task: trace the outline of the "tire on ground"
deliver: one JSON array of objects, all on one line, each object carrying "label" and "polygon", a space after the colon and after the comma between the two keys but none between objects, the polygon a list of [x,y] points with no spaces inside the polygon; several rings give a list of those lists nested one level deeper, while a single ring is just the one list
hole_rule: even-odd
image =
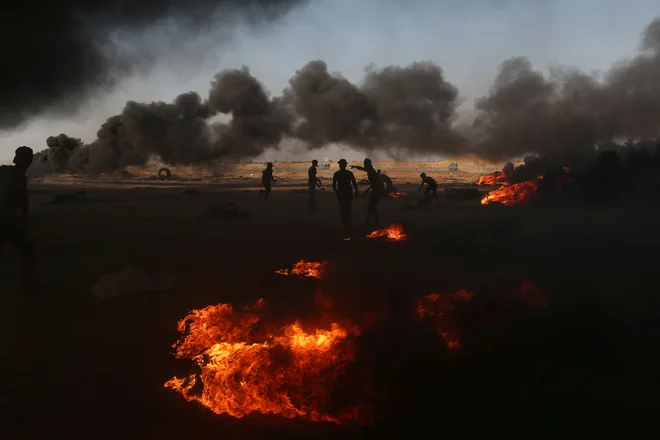
[{"label": "tire on ground", "polygon": [[171,170],[168,168],[161,168],[158,173],[158,175],[159,179],[164,181],[166,180],[170,180],[172,176]]}]

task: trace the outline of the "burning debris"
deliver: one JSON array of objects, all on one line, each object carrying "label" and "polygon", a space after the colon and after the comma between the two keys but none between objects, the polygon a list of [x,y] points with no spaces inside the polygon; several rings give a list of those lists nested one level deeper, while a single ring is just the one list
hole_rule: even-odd
[{"label": "burning debris", "polygon": [[384,238],[391,241],[403,241],[407,239],[407,234],[405,233],[401,224],[393,224],[388,227],[384,229],[376,230],[365,237],[369,239]]},{"label": "burning debris", "polygon": [[277,274],[288,276],[307,277],[322,279],[325,277],[327,267],[330,263],[328,261],[316,262],[301,260],[295,263],[291,269],[282,269],[276,270]]},{"label": "burning debris", "polygon": [[389,197],[396,199],[399,198],[408,196],[409,195],[405,192],[391,192],[390,194],[389,192]]},{"label": "burning debris", "polygon": [[431,294],[424,297],[417,302],[417,314],[420,319],[430,318],[450,350],[459,349],[461,345],[458,331],[458,324],[454,321],[453,312],[457,303],[462,303],[472,301],[474,294],[465,290],[460,290],[456,292],[447,294]]},{"label": "burning debris", "polygon": [[278,327],[261,326],[261,313],[265,306],[264,300],[259,300],[256,304],[236,311],[228,304],[220,304],[193,311],[178,323],[178,330],[186,335],[174,345],[177,358],[193,360],[201,371],[184,378],[173,377],[164,386],[180,393],[189,401],[199,402],[216,413],[241,418],[253,412],[280,415],[287,418],[299,417],[318,422],[350,423],[362,421],[361,408],[354,405],[337,410],[333,400],[333,392],[354,356],[353,338],[359,334],[357,327],[344,327],[332,322],[328,327],[305,330],[297,321]]},{"label": "burning debris", "polygon": [[481,205],[487,205],[493,203],[498,203],[507,206],[521,204],[537,198],[538,196],[538,184],[534,181],[526,181],[510,185],[503,186],[496,190],[489,192],[481,201]]},{"label": "burning debris", "polygon": [[501,185],[507,185],[511,183],[512,178],[512,174],[507,174],[501,171],[496,171],[495,173],[487,174],[482,176],[476,181],[476,185],[486,185],[490,186]]}]

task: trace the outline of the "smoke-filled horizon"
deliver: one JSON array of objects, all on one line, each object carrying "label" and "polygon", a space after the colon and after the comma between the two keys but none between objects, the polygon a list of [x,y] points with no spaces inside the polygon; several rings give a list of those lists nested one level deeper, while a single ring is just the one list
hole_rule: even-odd
[{"label": "smoke-filled horizon", "polygon": [[[465,100],[473,91],[463,89],[444,69],[458,71],[455,63],[423,61],[389,66],[369,65],[360,81],[352,70],[345,75],[332,73],[339,69],[336,62],[312,61],[300,66],[281,93],[270,94],[265,84],[272,83],[272,75],[260,64],[250,68],[224,69],[214,76],[210,91],[184,92],[173,100],[153,101],[130,100],[121,112],[107,119],[98,130],[96,139],[81,147],[71,137],[91,138],[70,130],[54,130],[48,134],[63,132],[69,135],[48,141],[50,164],[78,171],[102,171],[145,162],[151,156],[157,156],[167,163],[198,163],[216,159],[231,159],[273,156],[284,149],[308,156],[328,145],[342,145],[366,155],[396,158],[452,156],[473,152],[487,160],[501,161],[529,153],[570,157],[582,154],[597,142],[613,138],[658,136],[656,109],[658,93],[659,26],[657,19],[645,30],[638,55],[630,51],[633,58],[617,64],[600,77],[570,69],[555,69],[546,75],[532,65],[529,59],[505,57],[488,92],[472,103]],[[321,7],[321,0],[307,2],[276,2],[283,26],[295,23]],[[473,124],[458,120],[460,104],[477,118]],[[512,0],[497,5],[507,11],[515,9]],[[274,71],[282,77],[282,66],[271,62]],[[384,7],[398,2],[373,0]],[[426,3],[420,0],[412,3],[416,6]]]}]

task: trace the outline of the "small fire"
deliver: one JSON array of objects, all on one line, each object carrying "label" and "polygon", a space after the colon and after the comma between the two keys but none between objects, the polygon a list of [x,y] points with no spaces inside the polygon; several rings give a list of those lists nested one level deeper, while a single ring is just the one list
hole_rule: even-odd
[{"label": "small fire", "polygon": [[388,195],[392,198],[399,198],[408,196],[409,195],[405,192],[393,192]]},{"label": "small fire", "polygon": [[287,418],[299,417],[314,421],[326,421],[341,424],[353,421],[360,422],[363,413],[362,408],[355,406],[333,411],[332,395],[347,366],[354,358],[354,348],[351,338],[359,334],[358,328],[331,323],[329,327],[306,331],[298,321],[268,330],[261,323],[260,311],[265,307],[264,300],[236,311],[228,304],[220,304],[192,311],[177,324],[182,337],[174,346],[176,358],[192,360],[200,371],[183,378],[175,377],[166,382],[164,386],[180,393],[186,400],[199,402],[216,413],[241,418],[253,412],[280,415]]},{"label": "small fire", "polygon": [[488,193],[481,201],[481,205],[487,205],[491,203],[498,202],[506,206],[520,204],[536,198],[538,194],[538,184],[534,181],[525,181],[519,183],[503,186],[495,190]]},{"label": "small fire", "polygon": [[489,174],[481,176],[476,182],[477,185],[509,185],[511,182],[511,177],[512,176],[500,171],[496,171],[496,172]]},{"label": "small fire", "polygon": [[385,237],[389,240],[394,241],[401,241],[406,240],[407,236],[403,229],[403,226],[399,224],[393,224],[388,227],[384,229],[374,231],[367,236],[367,238],[372,239],[376,238]]},{"label": "small fire", "polygon": [[290,269],[282,269],[276,270],[277,274],[288,276],[311,277],[319,279],[323,279],[325,275],[327,267],[329,263],[328,261],[319,262],[307,261],[301,259]]},{"label": "small fire", "polygon": [[461,344],[458,330],[458,326],[452,315],[456,303],[462,303],[472,301],[474,294],[466,290],[462,289],[456,292],[447,294],[431,294],[424,297],[417,302],[417,315],[421,320],[428,317],[434,321],[435,326],[450,350],[454,350],[460,348]]}]

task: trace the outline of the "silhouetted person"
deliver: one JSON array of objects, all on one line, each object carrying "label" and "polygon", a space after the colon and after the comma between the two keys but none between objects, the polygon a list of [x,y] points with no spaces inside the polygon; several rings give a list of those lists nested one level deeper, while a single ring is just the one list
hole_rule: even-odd
[{"label": "silhouetted person", "polygon": [[382,173],[380,169],[378,169],[377,172],[382,183],[383,182],[385,186],[385,193],[388,195],[394,192],[396,192],[396,188],[394,187],[393,182],[386,174]]},{"label": "silhouetted person", "polygon": [[425,191],[425,196],[428,196],[430,192],[436,201],[439,205],[440,203],[437,197],[437,182],[432,177],[428,176],[424,173],[421,173],[420,176],[422,179],[421,187],[417,190],[419,191],[423,188],[424,184],[428,185]]},{"label": "silhouetted person", "polygon": [[321,181],[317,177],[317,171],[318,161],[313,159],[312,165],[308,170],[308,187],[310,195],[309,204],[308,208],[310,212],[315,212],[317,209],[316,192],[316,188],[321,186]]},{"label": "silhouetted person", "polygon": [[260,191],[260,195],[263,193],[267,202],[271,191],[272,187],[272,182],[276,180],[273,176],[273,164],[270,162],[268,162],[266,168],[262,173],[262,182],[264,189]]},{"label": "silhouetted person", "polygon": [[353,198],[353,189],[356,197],[358,196],[358,186],[354,174],[350,171],[346,169],[347,163],[346,159],[339,159],[338,164],[340,169],[333,174],[332,186],[334,191],[337,196],[340,207],[340,212],[341,220],[344,231],[344,236],[348,236],[350,234],[350,230],[352,223],[351,207]]},{"label": "silhouetted person", "polygon": [[28,231],[26,223],[29,206],[26,172],[33,160],[33,150],[25,145],[15,151],[14,166],[0,166],[0,251],[6,242],[19,251],[20,255],[22,285],[24,293],[31,293],[33,274],[36,263],[36,252],[34,243]]},{"label": "silhouetted person", "polygon": [[369,158],[365,158],[362,166],[350,166],[353,168],[367,172],[367,176],[371,187],[372,192],[367,207],[367,215],[365,223],[367,225],[372,217],[377,225],[379,224],[379,215],[377,207],[379,201],[382,197],[384,193],[384,188],[377,172],[373,167],[372,162]]}]

